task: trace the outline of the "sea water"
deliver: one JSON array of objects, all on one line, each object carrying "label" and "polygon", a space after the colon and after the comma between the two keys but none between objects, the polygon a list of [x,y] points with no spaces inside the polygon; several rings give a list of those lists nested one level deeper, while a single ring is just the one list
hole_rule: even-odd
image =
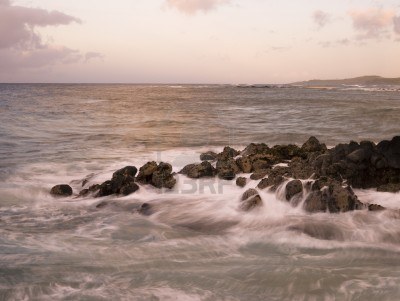
[{"label": "sea water", "polygon": [[[0,84],[0,300],[400,300],[400,194],[380,193],[373,190],[355,190],[361,201],[380,204],[390,209],[382,212],[357,211],[339,214],[320,213],[310,214],[281,200],[281,195],[260,190],[263,206],[247,213],[237,209],[244,190],[257,186],[258,181],[251,181],[243,188],[237,187],[234,182],[215,179],[192,180],[182,175],[176,175],[177,183],[172,190],[161,190],[148,186],[141,186],[139,191],[126,197],[111,196],[99,199],[91,197],[54,199],[49,193],[51,186],[63,183],[70,184],[77,194],[81,188],[81,180],[87,176],[90,184],[100,183],[110,178],[114,171],[127,165],[141,166],[151,160],[170,162],[177,173],[186,164],[198,162],[200,153],[208,150],[219,151],[227,144],[240,150],[252,142],[263,142],[269,145],[294,143],[300,145],[313,135],[329,146],[363,140],[378,142],[400,134],[400,93],[397,88],[345,87],[310,89],[299,87],[239,87],[228,85],[134,85]],[[136,209],[145,202],[152,205],[152,216],[139,215]],[[108,201],[108,206],[97,208],[98,203]]]}]

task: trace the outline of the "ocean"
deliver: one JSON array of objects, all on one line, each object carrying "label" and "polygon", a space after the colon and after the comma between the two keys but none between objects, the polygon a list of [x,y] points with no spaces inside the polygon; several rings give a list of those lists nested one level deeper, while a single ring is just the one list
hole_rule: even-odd
[{"label": "ocean", "polygon": [[[301,144],[313,135],[330,148],[339,143],[367,140],[377,142],[400,135],[400,92],[399,88],[349,86],[309,88],[283,86],[261,87],[239,87],[232,85],[0,84],[0,300],[339,300],[400,300],[400,214],[395,214],[400,207],[400,194],[355,189],[361,202],[372,202],[393,210],[370,212],[363,210],[337,214],[323,213],[311,214],[280,200],[279,194],[260,190],[264,205],[250,212],[238,210],[239,201],[245,189],[256,186],[257,182],[250,182],[242,189],[235,182],[216,179],[190,179],[180,174],[174,175],[178,182],[171,190],[142,185],[137,193],[126,196],[53,198],[48,191],[56,184],[71,184],[75,194],[81,189],[81,179],[88,178],[93,185],[109,179],[114,171],[128,165],[141,166],[148,161],[169,162],[176,173],[187,164],[199,162],[200,153],[211,150],[218,152],[228,145],[242,151],[249,143],[284,144]],[[150,216],[138,214],[136,209],[145,202],[152,205],[154,212]],[[110,205],[98,209],[98,203],[108,201]],[[312,229],[303,232],[294,229]]]}]

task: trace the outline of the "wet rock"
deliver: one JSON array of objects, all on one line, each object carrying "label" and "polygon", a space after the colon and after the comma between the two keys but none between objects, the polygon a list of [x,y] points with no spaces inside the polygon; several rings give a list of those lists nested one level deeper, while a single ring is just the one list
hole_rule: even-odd
[{"label": "wet rock", "polygon": [[50,192],[53,196],[57,196],[64,197],[71,196],[73,192],[72,187],[66,184],[59,184],[61,185],[57,185],[51,188]]},{"label": "wet rock", "polygon": [[279,161],[290,160],[295,157],[306,157],[306,152],[297,146],[297,145],[290,144],[288,145],[277,145],[272,148],[271,152],[274,156],[275,157],[275,161]]},{"label": "wet rock", "polygon": [[200,155],[200,160],[203,161],[212,161],[217,159],[218,154],[212,151],[207,151],[209,152],[203,153]]},{"label": "wet rock", "polygon": [[240,187],[244,187],[246,185],[247,181],[248,180],[244,177],[238,177],[236,180],[236,185]]},{"label": "wet rock", "polygon": [[376,204],[369,204],[368,206],[368,210],[371,211],[382,211],[386,209],[386,208],[380,205]]},{"label": "wet rock", "polygon": [[381,153],[382,153],[386,160],[389,167],[391,168],[400,169],[400,136],[396,136],[390,141],[385,140],[381,142],[377,145],[377,150]]},{"label": "wet rock", "polygon": [[229,159],[229,158],[233,158],[239,155],[240,153],[240,152],[228,146],[226,146],[223,150],[223,152],[222,152],[217,155],[217,159],[223,161],[225,161]]},{"label": "wet rock", "polygon": [[156,171],[158,166],[156,162],[152,161],[153,162],[148,162],[139,169],[139,171],[136,181],[143,184],[150,184],[151,182],[153,173]]},{"label": "wet rock", "polygon": [[151,206],[151,205],[147,203],[143,203],[140,207],[137,212],[142,215],[148,216],[154,213],[153,206]]},{"label": "wet rock", "polygon": [[93,193],[100,189],[100,185],[98,184],[93,184],[95,185],[91,185],[89,188],[81,190],[79,194],[80,197],[86,196],[90,194],[91,193]]},{"label": "wet rock", "polygon": [[172,189],[176,183],[176,179],[172,176],[172,167],[169,163],[165,163],[161,162],[158,166],[156,170],[153,172],[151,182],[152,185],[157,188],[165,188]]},{"label": "wet rock", "polygon": [[265,144],[263,143],[259,144],[251,143],[243,150],[241,154],[244,156],[247,156],[259,154],[266,154],[270,152],[270,148]]},{"label": "wet rock", "polygon": [[390,183],[388,184],[382,185],[377,188],[377,191],[382,192],[390,192],[395,193],[400,191],[400,183]]},{"label": "wet rock", "polygon": [[271,170],[260,170],[262,171],[254,172],[250,177],[250,179],[255,180],[259,180],[264,178],[270,171]]},{"label": "wet rock", "polygon": [[119,193],[122,195],[126,196],[135,192],[138,190],[139,190],[139,186],[135,183],[131,182],[121,187]]},{"label": "wet rock", "polygon": [[316,137],[312,136],[302,145],[301,150],[308,153],[311,152],[325,152],[327,149],[325,144],[321,144]]},{"label": "wet rock", "polygon": [[237,166],[245,173],[251,173],[253,169],[252,164],[252,163],[249,157],[241,157],[236,160],[236,162]]},{"label": "wet rock", "polygon": [[284,181],[285,180],[285,176],[289,176],[289,172],[290,170],[286,167],[276,167],[269,173],[268,178],[261,180],[257,187],[260,189],[264,189],[270,187],[270,191],[275,191]]},{"label": "wet rock", "polygon": [[212,166],[210,162],[205,161],[199,164],[190,164],[184,167],[179,173],[183,174],[190,178],[194,178],[194,179],[206,177],[212,177],[216,175],[216,169]]},{"label": "wet rock", "polygon": [[232,180],[237,176],[235,175],[241,171],[236,162],[233,158],[229,158],[225,160],[218,160],[216,166],[218,177],[222,179],[228,180]]},{"label": "wet rock", "polygon": [[95,206],[98,210],[99,209],[106,207],[108,204],[109,206],[109,203],[105,201],[103,201],[99,203]]},{"label": "wet rock", "polygon": [[362,209],[364,207],[357,197],[354,193],[350,186],[342,187],[340,183],[332,180],[327,180],[328,185],[319,190],[314,190],[309,194],[304,203],[304,209],[309,212],[327,211],[327,210],[331,213],[336,213]]},{"label": "wet rock", "polygon": [[127,166],[125,167],[120,169],[114,172],[112,177],[114,178],[123,177],[123,178],[132,177],[134,178],[137,172],[137,168],[134,166]]},{"label": "wet rock", "polygon": [[265,155],[259,156],[261,155],[257,155],[252,157],[251,156],[252,164],[252,169],[254,172],[258,172],[272,168],[273,164],[278,163],[278,162],[273,159],[275,158],[270,155]]},{"label": "wet rock", "polygon": [[256,207],[261,206],[262,204],[262,200],[260,196],[257,191],[258,190],[252,189],[248,189],[242,196],[240,205],[240,209],[244,211],[249,211]]},{"label": "wet rock", "polygon": [[135,176],[137,172],[137,168],[133,166],[127,166],[121,169],[120,169],[113,173],[112,179],[104,182],[97,187],[93,186],[92,191],[98,188],[98,193],[97,191],[96,197],[101,197],[108,196],[113,194],[117,194],[128,195],[135,192],[139,189],[138,185],[134,183],[135,181]]},{"label": "wet rock", "polygon": [[292,180],[286,184],[285,190],[286,194],[286,200],[289,201],[293,198],[292,197],[300,193],[302,193],[303,189],[303,186],[301,181],[299,180]]}]

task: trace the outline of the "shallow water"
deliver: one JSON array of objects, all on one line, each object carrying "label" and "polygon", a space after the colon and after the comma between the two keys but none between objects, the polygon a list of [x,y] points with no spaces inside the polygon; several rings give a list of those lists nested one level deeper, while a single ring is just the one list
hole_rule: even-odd
[{"label": "shallow water", "polygon": [[[84,85],[2,85],[0,92],[0,300],[320,300],[398,300],[400,296],[400,213],[400,195],[361,190],[356,192],[361,201],[378,203],[394,210],[375,213],[361,211],[342,214],[308,214],[281,201],[281,195],[260,191],[264,205],[253,212],[245,213],[238,210],[239,199],[245,189],[258,185],[255,181],[240,189],[232,182],[217,180],[190,180],[183,176],[176,176],[178,182],[172,191],[162,191],[144,186],[135,194],[122,198],[53,199],[48,192],[54,184],[70,183],[76,193],[82,184],[78,181],[92,173],[90,183],[98,183],[110,178],[113,171],[126,165],[140,166],[149,160],[170,162],[176,172],[186,164],[196,162],[202,151],[210,150],[220,151],[224,145],[233,145],[240,149],[250,142],[281,143],[302,143],[312,134],[329,145],[351,141],[388,139],[400,133],[400,93],[395,91],[333,89],[327,90],[292,88],[240,88],[229,86],[190,86]],[[135,211],[144,201],[153,205],[154,215],[140,216]],[[103,200],[110,202],[103,209],[95,208]]]}]

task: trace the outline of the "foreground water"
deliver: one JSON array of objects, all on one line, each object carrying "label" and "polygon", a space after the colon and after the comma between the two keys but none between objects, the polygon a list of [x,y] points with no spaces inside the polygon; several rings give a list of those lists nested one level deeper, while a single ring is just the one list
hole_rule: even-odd
[{"label": "foreground water", "polygon": [[[172,191],[163,191],[143,186],[138,193],[123,198],[107,197],[113,204],[98,210],[99,199],[54,199],[48,193],[53,184],[70,183],[77,192],[81,185],[78,180],[92,174],[90,182],[97,183],[109,178],[114,170],[127,165],[141,166],[149,160],[170,162],[176,172],[187,163],[197,162],[199,154],[206,150],[221,150],[225,144],[241,149],[249,142],[284,143],[302,143],[312,134],[329,145],[363,139],[378,141],[400,134],[400,92],[365,89],[240,88],[229,86],[146,86],[124,85],[0,85],[0,300],[378,300],[398,300],[400,296],[400,214],[395,211],[373,213],[362,211],[331,215],[323,213],[310,215],[279,200],[279,195],[260,191],[265,206],[248,214],[237,210],[239,199],[245,189],[256,186],[257,182],[251,182],[243,189],[231,182],[219,180],[190,180],[183,176],[177,176],[178,183]],[[370,191],[356,191],[361,201],[378,203],[393,209],[400,209],[400,195]],[[141,217],[134,210],[144,202],[152,203],[155,214]]]}]

